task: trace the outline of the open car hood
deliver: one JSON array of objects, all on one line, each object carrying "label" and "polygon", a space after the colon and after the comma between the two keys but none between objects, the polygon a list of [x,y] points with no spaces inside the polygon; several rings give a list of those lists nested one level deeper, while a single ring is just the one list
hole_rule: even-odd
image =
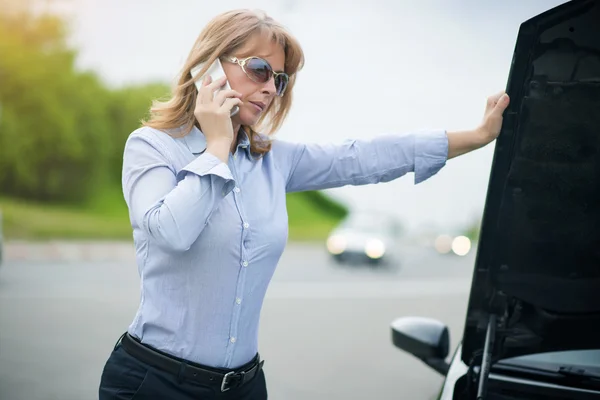
[{"label": "open car hood", "polygon": [[582,0],[569,2],[530,19],[521,25],[516,43],[507,88],[511,103],[505,113],[503,127],[496,144],[483,218],[464,333],[462,359],[468,365],[474,355],[483,350],[490,316],[494,314],[495,336],[491,349],[492,359],[561,350],[600,348],[600,0]]}]

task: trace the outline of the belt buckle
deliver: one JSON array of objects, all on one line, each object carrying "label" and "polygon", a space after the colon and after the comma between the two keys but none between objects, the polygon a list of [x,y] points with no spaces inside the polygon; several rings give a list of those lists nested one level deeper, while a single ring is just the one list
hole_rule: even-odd
[{"label": "belt buckle", "polygon": [[228,378],[234,375],[236,373],[232,371],[224,375],[221,385],[221,392],[225,392],[231,389],[231,388],[225,386],[228,384]]}]

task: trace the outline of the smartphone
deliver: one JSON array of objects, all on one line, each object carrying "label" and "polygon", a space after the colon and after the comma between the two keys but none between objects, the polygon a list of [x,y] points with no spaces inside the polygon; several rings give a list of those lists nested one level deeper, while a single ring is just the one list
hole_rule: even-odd
[{"label": "smartphone", "polygon": [[[202,82],[205,76],[207,75],[211,76],[213,82],[219,79],[225,75],[222,65],[219,59],[217,58],[210,67],[207,71],[205,75],[195,81],[196,86],[199,91],[202,86]],[[204,65],[202,62],[191,69],[191,75],[195,79],[202,69]],[[218,90],[231,90],[229,83],[226,81],[224,85]],[[231,116],[235,115],[239,110],[238,106],[234,106],[231,111]]]}]

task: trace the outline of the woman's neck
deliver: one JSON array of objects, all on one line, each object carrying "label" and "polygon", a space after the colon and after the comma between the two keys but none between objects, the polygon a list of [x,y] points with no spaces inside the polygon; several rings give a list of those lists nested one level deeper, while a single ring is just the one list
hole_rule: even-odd
[{"label": "woman's neck", "polygon": [[237,146],[239,136],[239,132],[241,128],[241,124],[237,123],[233,123],[233,129],[234,135],[233,133],[233,138],[231,146],[230,151],[232,154],[234,153]]}]

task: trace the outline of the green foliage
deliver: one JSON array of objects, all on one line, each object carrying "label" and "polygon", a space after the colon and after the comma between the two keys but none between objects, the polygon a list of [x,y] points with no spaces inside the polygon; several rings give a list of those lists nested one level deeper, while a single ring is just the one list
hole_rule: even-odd
[{"label": "green foliage", "polygon": [[319,191],[310,191],[306,192],[302,192],[301,195],[305,197],[307,201],[315,206],[325,214],[332,218],[336,220],[342,219],[346,217],[348,213],[348,209],[341,204],[333,200]]},{"label": "green foliage", "polygon": [[32,19],[26,16],[18,16],[17,21],[0,19],[0,74],[2,81],[0,88],[0,103],[2,107],[2,119],[0,123],[0,185],[4,194],[43,200],[82,200],[94,186],[104,181],[109,147],[103,137],[110,131],[107,110],[103,102],[106,98],[106,91],[94,75],[74,72],[74,54],[66,48],[64,35],[59,27],[58,21],[50,17]]},{"label": "green foliage", "polygon": [[33,17],[22,14],[0,19],[0,105],[2,109],[0,118],[0,185],[3,194],[23,198],[48,201],[79,202],[90,198],[108,183],[118,182],[120,178],[123,145],[129,133],[138,127],[140,119],[146,116],[152,98],[168,94],[168,87],[162,83],[123,88],[113,91],[106,88],[93,73],[77,71],[75,67],[75,53],[66,47],[66,35],[60,20],[52,16]]},{"label": "green foliage", "polygon": [[345,207],[331,200],[319,191],[308,191],[306,192],[296,192],[287,194],[287,199],[288,219],[290,227],[289,234],[291,240],[325,239],[330,232],[348,212]]}]

